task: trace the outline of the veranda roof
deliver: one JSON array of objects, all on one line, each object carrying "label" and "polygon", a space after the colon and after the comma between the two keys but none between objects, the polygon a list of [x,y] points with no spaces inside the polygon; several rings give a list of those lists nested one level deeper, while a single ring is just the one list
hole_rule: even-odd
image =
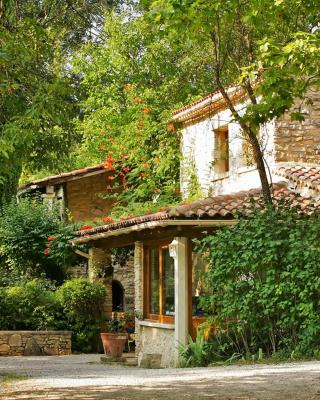
[{"label": "veranda roof", "polygon": [[[250,214],[253,202],[257,202],[258,206],[261,199],[261,189],[252,189],[252,190],[217,196],[189,203],[185,203],[177,206],[167,208],[155,213],[148,214],[101,226],[98,226],[91,229],[77,231],[75,234],[76,238],[72,242],[76,244],[86,243],[95,240],[112,236],[118,236],[127,234],[131,232],[170,226],[175,225],[196,225],[210,227],[233,224],[239,214]],[[308,213],[315,210],[320,210],[320,200],[314,200],[313,198],[301,196],[289,190],[286,182],[281,182],[273,185],[273,197],[278,200],[282,199],[290,202],[294,205],[299,206],[301,210]]]}]

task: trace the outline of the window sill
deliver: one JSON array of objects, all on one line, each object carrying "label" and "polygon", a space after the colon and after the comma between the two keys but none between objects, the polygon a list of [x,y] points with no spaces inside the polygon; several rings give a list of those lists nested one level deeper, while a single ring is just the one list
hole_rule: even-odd
[{"label": "window sill", "polygon": [[237,173],[240,174],[241,174],[253,171],[257,169],[258,168],[254,165],[250,166],[239,167],[237,170]]},{"label": "window sill", "polygon": [[216,182],[224,179],[229,178],[230,173],[228,172],[224,173],[216,173],[213,179],[213,182]]},{"label": "window sill", "polygon": [[153,321],[141,320],[138,322],[139,326],[145,326],[154,328],[158,328],[165,329],[174,330],[175,325],[174,324],[162,323]]}]

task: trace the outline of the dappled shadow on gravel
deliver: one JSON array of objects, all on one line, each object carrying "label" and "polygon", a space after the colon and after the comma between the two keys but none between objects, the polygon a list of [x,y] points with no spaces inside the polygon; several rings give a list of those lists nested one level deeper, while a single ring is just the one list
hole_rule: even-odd
[{"label": "dappled shadow on gravel", "polygon": [[271,377],[262,375],[258,376],[235,378],[205,379],[189,382],[170,382],[170,384],[149,384],[142,386],[84,386],[80,388],[44,388],[38,387],[32,388],[28,385],[25,389],[22,382],[16,385],[10,385],[0,391],[0,400],[40,400],[44,399],[53,400],[148,400],[194,400],[206,400],[210,399],[217,400],[320,400],[320,383],[319,374],[309,372],[307,376],[298,374],[289,378],[286,374],[275,374]]}]

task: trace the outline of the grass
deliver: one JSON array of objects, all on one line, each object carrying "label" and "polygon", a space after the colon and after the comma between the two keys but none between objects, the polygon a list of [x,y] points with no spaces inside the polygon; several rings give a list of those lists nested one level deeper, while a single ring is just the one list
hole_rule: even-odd
[{"label": "grass", "polygon": [[27,379],[27,376],[14,373],[12,373],[0,372],[0,383],[9,383],[21,380]]}]

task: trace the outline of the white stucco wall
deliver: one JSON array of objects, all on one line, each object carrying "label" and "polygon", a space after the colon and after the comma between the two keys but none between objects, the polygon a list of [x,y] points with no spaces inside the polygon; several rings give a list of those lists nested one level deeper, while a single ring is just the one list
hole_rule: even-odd
[{"label": "white stucco wall", "polygon": [[[240,126],[233,121],[230,110],[224,110],[206,119],[184,127],[182,132],[181,145],[182,158],[181,165],[181,190],[183,198],[189,197],[188,189],[190,176],[193,172],[196,176],[203,195],[216,195],[240,191],[260,187],[260,181],[258,172],[254,166],[246,167],[241,166],[242,147],[243,139]],[[214,130],[226,125],[228,125],[229,139],[229,172],[222,178],[215,173],[214,166],[214,157],[215,149]],[[261,128],[260,135],[263,145],[265,158],[268,169],[273,170],[274,162],[274,144],[275,126],[274,122],[270,122]],[[244,108],[245,104],[241,104],[237,107],[240,114]],[[276,182],[280,180],[277,176],[272,176],[272,181]]]}]

